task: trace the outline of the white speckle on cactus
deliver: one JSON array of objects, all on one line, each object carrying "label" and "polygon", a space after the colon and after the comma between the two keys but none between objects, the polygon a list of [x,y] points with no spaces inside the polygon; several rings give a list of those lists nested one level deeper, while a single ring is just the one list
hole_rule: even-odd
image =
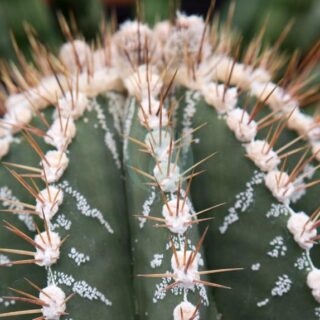
[{"label": "white speckle on cactus", "polygon": [[44,141],[49,144],[55,147],[59,150],[61,150],[65,148],[69,145],[76,134],[76,127],[74,122],[72,118],[56,118],[53,123],[47,132],[45,138],[44,136]]},{"label": "white speckle on cactus", "polygon": [[281,236],[277,236],[269,243],[272,247],[272,250],[268,251],[267,254],[268,255],[273,258],[277,258],[281,256],[285,256],[287,251],[287,247],[284,243],[284,238]]},{"label": "white speckle on cactus", "polygon": [[63,189],[65,193],[70,195],[76,200],[76,204],[77,208],[82,215],[96,219],[106,228],[109,233],[113,234],[114,232],[109,223],[105,220],[104,216],[101,211],[95,208],[90,207],[87,200],[86,199],[81,193],[71,187],[68,181],[64,181],[58,185],[59,187]]},{"label": "white speckle on cactus", "polygon": [[261,83],[253,82],[251,88],[251,94],[257,97],[261,101],[265,101],[275,111],[279,111],[290,112],[294,108],[298,108],[298,102],[294,100],[291,96],[282,89],[275,84],[271,82],[265,83]]},{"label": "white speckle on cactus", "polygon": [[260,308],[265,306],[270,302],[269,298],[267,298],[263,300],[258,302],[257,304],[257,308],[258,307]]},{"label": "white speckle on cactus", "polygon": [[162,214],[164,217],[169,230],[174,233],[182,234],[186,232],[186,231],[190,226],[192,221],[192,217],[190,209],[187,203],[184,202],[184,200],[179,200],[179,206],[178,203],[178,199],[175,197],[169,201],[163,206],[162,210]]},{"label": "white speckle on cactus", "polygon": [[294,266],[299,270],[301,270],[310,271],[312,267],[306,254],[306,252],[303,252],[300,258],[299,256],[294,264]]},{"label": "white speckle on cactus", "polygon": [[43,171],[42,175],[43,179],[48,181],[48,183],[52,183],[58,181],[61,177],[66,169],[69,163],[69,159],[65,153],[61,151],[51,150],[46,153],[45,156],[46,161],[44,160],[41,161],[41,165],[43,169]]},{"label": "white speckle on cactus", "polygon": [[24,103],[19,101],[15,104],[9,107],[7,107],[8,112],[5,114],[4,119],[3,118],[5,124],[7,124],[10,129],[13,133],[15,133],[19,131],[32,120],[32,108],[28,102]]},{"label": "white speckle on cactus", "polygon": [[11,140],[11,139],[6,137],[4,138],[0,138],[0,159],[4,157],[9,152]]},{"label": "white speckle on cactus", "polygon": [[309,216],[307,215],[303,212],[298,212],[300,213],[293,213],[288,220],[287,225],[287,227],[294,237],[294,240],[298,243],[300,247],[304,249],[308,249],[312,248],[314,243],[313,244],[312,238],[316,236],[318,231],[314,228],[312,228],[312,223],[310,220]]},{"label": "white speckle on cactus", "polygon": [[10,265],[11,260],[10,260],[8,256],[1,254],[0,255],[0,265],[4,265],[6,267],[10,267],[13,265]]},{"label": "white speckle on cactus", "polygon": [[178,185],[180,180],[180,171],[179,166],[174,163],[170,163],[170,164],[166,161],[165,161],[158,163],[154,168],[153,173],[156,180],[157,181],[164,192],[168,192],[172,193],[176,191],[178,189]]},{"label": "white speckle on cactus", "polygon": [[289,213],[288,209],[285,205],[281,204],[272,204],[270,210],[266,213],[266,217],[269,218],[274,217],[272,218],[277,218],[281,215],[287,216]]},{"label": "white speckle on cactus", "polygon": [[48,186],[48,188],[42,190],[38,195],[38,199],[36,199],[36,211],[41,218],[44,219],[44,215],[47,220],[51,220],[53,216],[57,213],[60,205],[62,204],[63,200],[63,191],[53,186]]},{"label": "white speckle on cactus", "polygon": [[82,116],[84,112],[87,108],[89,103],[87,97],[84,93],[80,92],[72,91],[73,92],[69,91],[64,94],[59,100],[58,98],[58,104],[57,108],[60,110],[56,112],[56,117],[58,118],[59,117],[58,113],[59,111],[61,116],[66,118],[71,117],[74,119],[77,119]]},{"label": "white speckle on cactus", "polygon": [[251,270],[254,271],[259,271],[261,267],[261,264],[259,263],[255,263],[251,265]]},{"label": "white speckle on cactus", "polygon": [[150,263],[151,268],[155,269],[156,268],[161,266],[162,264],[164,255],[162,254],[154,254],[153,259]]},{"label": "white speckle on cactus", "polygon": [[225,113],[234,109],[237,103],[238,97],[237,88],[226,88],[224,84],[219,84],[212,82],[202,88],[202,93],[207,103],[215,108],[218,113]]},{"label": "white speckle on cactus", "polygon": [[[150,196],[147,198],[143,204],[142,209],[142,215],[145,216],[149,216],[151,209],[151,205],[153,204],[156,197],[155,187],[152,187],[151,190]],[[139,227],[142,229],[146,221],[146,219],[142,217],[139,217]]]},{"label": "white speckle on cactus", "polygon": [[278,276],[278,280],[276,281],[275,286],[276,287],[272,288],[271,293],[272,296],[282,296],[288,292],[290,291],[292,283],[291,279],[286,274],[282,274],[284,275]]},{"label": "white speckle on cactus", "polygon": [[91,100],[90,106],[94,109],[97,114],[97,117],[100,128],[104,131],[105,131],[105,135],[104,137],[105,143],[110,151],[115,162],[117,167],[120,169],[122,165],[121,164],[119,153],[117,149],[117,146],[114,137],[114,135],[107,126],[106,117],[102,107],[98,104],[96,100]]},{"label": "white speckle on cactus", "polygon": [[80,265],[90,261],[90,257],[87,255],[78,251],[77,249],[73,247],[68,254],[68,257],[72,259],[73,259],[77,266],[81,266]]},{"label": "white speckle on cactus", "polygon": [[286,172],[275,170],[268,172],[266,176],[265,177],[265,182],[266,186],[271,192],[276,199],[281,202],[287,204],[290,202],[290,198],[294,192],[295,188],[293,184],[289,179],[289,175]]},{"label": "white speckle on cactus", "polygon": [[244,213],[251,205],[254,201],[254,186],[263,183],[263,173],[255,171],[253,176],[250,181],[246,183],[246,190],[236,195],[236,201],[232,208],[228,208],[228,214],[224,217],[223,224],[219,228],[220,233],[223,234],[228,230],[229,226],[239,220],[239,213]]},{"label": "white speckle on cactus", "polygon": [[272,149],[267,141],[263,140],[255,140],[245,145],[245,147],[248,157],[263,171],[271,171],[275,169],[280,162],[280,160],[276,152]]},{"label": "white speckle on cactus", "polygon": [[184,301],[175,307],[175,308],[173,312],[173,316],[174,320],[191,320],[189,319],[195,320],[199,320],[199,313],[197,310],[196,306],[187,301]]},{"label": "white speckle on cactus", "polygon": [[44,302],[45,304],[42,308],[42,313],[45,320],[59,320],[66,310],[66,305],[65,301],[66,297],[65,293],[58,287],[54,285],[50,285],[47,287],[42,289],[39,296],[40,300]]},{"label": "white speckle on cactus", "polygon": [[192,142],[193,138],[192,129],[193,131],[193,117],[196,112],[196,105],[199,100],[201,96],[199,92],[198,91],[194,91],[188,90],[185,94],[185,103],[186,101],[185,108],[183,114],[183,118],[182,123],[183,127],[182,134],[181,139],[182,137],[182,159],[184,163],[187,159],[188,154],[190,146]]},{"label": "white speckle on cactus", "polygon": [[61,241],[60,237],[57,232],[47,231],[49,232],[44,232],[36,235],[34,241],[40,247],[36,247],[35,259],[37,265],[42,266],[48,267],[56,263],[60,256],[60,251]]},{"label": "white speckle on cactus", "polygon": [[252,141],[255,137],[257,133],[257,125],[255,121],[253,119],[249,124],[249,115],[246,110],[243,110],[239,108],[235,108],[235,109],[227,113],[226,122],[228,126],[235,134],[238,140],[242,142],[248,142]]},{"label": "white speckle on cactus", "polygon": [[59,54],[60,59],[63,63],[71,72],[75,72],[82,69],[88,65],[91,60],[91,51],[89,46],[83,41],[78,39],[64,44],[61,48]]},{"label": "white speckle on cactus", "polygon": [[70,230],[72,224],[71,220],[67,219],[67,217],[63,214],[58,214],[56,218],[54,223],[51,223],[51,230],[54,230],[58,228],[63,228],[65,230]]},{"label": "white speckle on cactus", "polygon": [[[192,256],[194,251],[187,250],[185,256],[183,250],[181,250],[176,252],[176,257],[173,253],[171,260],[171,264],[175,278],[174,276],[175,281],[179,282],[179,286],[181,286],[185,289],[194,289],[195,281],[199,281],[200,277],[198,273],[198,267],[199,253],[193,258],[190,259],[194,260],[189,264],[186,270],[186,266],[191,254]],[[186,257],[184,261],[184,256]],[[175,260],[177,256],[177,261]]]}]

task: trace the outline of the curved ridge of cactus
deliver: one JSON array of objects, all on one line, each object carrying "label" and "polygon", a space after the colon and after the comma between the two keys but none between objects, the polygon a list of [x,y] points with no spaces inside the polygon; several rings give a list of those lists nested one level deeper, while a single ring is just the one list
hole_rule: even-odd
[{"label": "curved ridge of cactus", "polygon": [[[0,197],[5,230],[0,238],[1,291],[0,316],[44,320],[111,317],[115,319],[171,319],[177,320],[258,318],[263,319],[299,318],[306,316],[311,319],[319,317],[319,271],[316,267],[319,218],[317,206],[319,145],[319,119],[302,112],[299,108],[318,101],[317,85],[312,84],[313,72],[319,61],[319,43],[299,62],[295,53],[280,81],[270,80],[285,63],[278,50],[289,28],[285,28],[274,47],[262,48],[263,29],[240,57],[240,43],[230,28],[231,13],[227,24],[210,23],[211,7],[207,19],[177,13],[174,23],[161,22],[152,30],[140,21],[127,22],[113,35],[104,30],[99,46],[94,49],[79,39],[74,39],[62,16],[59,21],[68,41],[55,57],[31,34],[35,66],[29,65],[17,49],[20,68],[3,69],[3,80],[10,94],[3,100],[7,111],[0,123],[0,155],[2,159]],[[218,151],[217,160],[210,159]]]}]

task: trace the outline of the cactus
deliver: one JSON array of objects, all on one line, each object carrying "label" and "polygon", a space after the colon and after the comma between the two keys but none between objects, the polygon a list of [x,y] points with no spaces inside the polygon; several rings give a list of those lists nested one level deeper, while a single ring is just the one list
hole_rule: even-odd
[{"label": "cactus", "polygon": [[300,318],[317,319],[319,315],[319,271],[316,267],[319,214],[317,207],[319,144],[319,120],[301,111],[299,107],[317,102],[317,86],[312,83],[312,74],[319,57],[319,44],[299,63],[296,54],[291,58],[282,80],[276,83],[271,80],[284,63],[284,57],[277,51],[288,31],[284,30],[273,48],[261,48],[261,31],[240,58],[240,44],[229,23],[221,25],[215,21],[210,25],[211,6],[207,19],[178,13],[173,24],[166,21],[156,24],[153,30],[140,21],[126,22],[113,36],[106,31],[95,49],[73,36],[63,18],[59,21],[68,40],[57,56],[50,54],[36,39],[32,38],[36,66],[27,65],[20,54],[21,69],[3,69],[3,80],[10,94],[4,100],[6,111],[0,123],[0,155],[2,159],[0,195],[4,229],[0,239],[1,291],[0,317],[44,319],[86,319],[106,317],[117,319],[166,319],[183,320],[206,319],[265,319]]}]

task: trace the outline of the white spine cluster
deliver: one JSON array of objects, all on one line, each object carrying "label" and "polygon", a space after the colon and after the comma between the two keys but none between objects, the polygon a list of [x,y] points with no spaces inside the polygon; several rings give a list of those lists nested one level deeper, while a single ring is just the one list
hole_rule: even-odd
[{"label": "white spine cluster", "polygon": [[281,202],[288,204],[290,201],[290,199],[293,194],[295,190],[295,187],[293,183],[289,181],[289,177],[287,173],[282,171],[275,170],[271,170],[273,171],[268,172],[265,177],[265,182],[266,186],[271,192],[276,199]]},{"label": "white spine cluster", "polygon": [[187,262],[190,257],[195,252],[187,250],[186,253],[182,250],[176,252],[176,257],[174,254],[171,259],[171,264],[175,278],[175,281],[179,281],[180,286],[181,286],[185,289],[193,289],[195,285],[195,282],[200,280],[200,276],[198,272],[199,255],[195,256],[192,262],[187,267]]},{"label": "white spine cluster", "polygon": [[226,88],[224,84],[219,84],[211,82],[207,85],[203,87],[202,92],[207,103],[212,106],[216,109],[218,113],[225,113],[234,109],[237,103],[238,96],[237,92],[237,88]]},{"label": "white spine cluster", "polygon": [[266,171],[268,172],[273,170],[280,164],[280,160],[276,152],[272,149],[267,141],[263,140],[255,140],[245,145],[245,148],[248,156],[262,171]]},{"label": "white spine cluster", "polygon": [[39,216],[43,219],[45,218],[50,221],[55,215],[58,211],[60,205],[62,204],[63,200],[63,191],[60,189],[56,187],[52,186],[47,186],[49,187],[43,190],[38,194],[38,198],[40,198],[36,200],[36,211]]},{"label": "white spine cluster", "polygon": [[310,271],[307,277],[307,283],[308,287],[312,290],[312,294],[315,299],[319,304],[320,302],[320,270],[318,269],[312,269],[314,270]]},{"label": "white spine cluster", "polygon": [[88,106],[88,101],[87,97],[84,93],[80,92],[73,91],[69,91],[65,93],[65,95],[58,100],[58,107],[60,115],[65,118],[69,118],[70,117],[74,119],[77,119],[82,116]]},{"label": "white spine cluster", "polygon": [[54,121],[44,137],[44,141],[48,144],[49,144],[55,147],[59,150],[63,150],[64,149],[69,145],[76,134],[76,127],[74,122],[72,118],[62,118],[62,117],[54,120]]},{"label": "white spine cluster", "polygon": [[194,305],[187,301],[184,301],[175,307],[173,314],[173,319],[176,320],[198,320],[200,319],[199,314],[199,312],[197,312],[197,308]]},{"label": "white spine cluster", "polygon": [[66,308],[66,302],[65,304],[66,297],[65,293],[58,287],[56,285],[52,284],[47,287],[42,289],[39,296],[40,300],[44,301],[45,302],[45,306],[43,306],[42,311],[43,316],[45,320],[58,320],[65,314]]},{"label": "white spine cluster", "polygon": [[153,173],[155,178],[161,187],[164,192],[168,192],[172,193],[176,191],[177,191],[180,179],[180,170],[179,166],[174,163],[170,163],[169,172],[168,169],[168,162],[169,161],[165,160],[156,165],[154,168]]},{"label": "white spine cluster", "polygon": [[44,180],[47,180],[48,183],[53,183],[59,180],[63,174],[67,167],[69,163],[69,160],[65,152],[61,151],[51,150],[52,151],[48,151],[45,155],[45,160],[41,160],[41,165],[43,169],[43,171],[42,175]]},{"label": "white spine cluster", "polygon": [[169,154],[170,147],[171,141],[171,135],[168,131],[164,130],[154,130],[149,132],[148,132],[145,139],[145,145],[146,143],[148,149],[151,154],[155,154],[154,155],[157,160],[162,161],[168,158]]},{"label": "white spine cluster", "polygon": [[312,222],[310,221],[310,217],[303,212],[299,212],[297,213],[293,213],[288,220],[287,225],[287,227],[294,237],[294,240],[298,243],[300,247],[306,250],[308,250],[312,248],[314,243],[312,239],[317,236],[317,232],[316,228],[312,228]]},{"label": "white spine cluster", "polygon": [[171,232],[179,234],[185,233],[190,226],[190,224],[192,221],[192,216],[191,211],[189,207],[183,200],[179,200],[179,205],[178,200],[175,196],[173,199],[169,201],[163,206],[162,210],[162,214],[166,221],[166,224]]},{"label": "white spine cluster", "polygon": [[249,115],[246,111],[239,108],[235,108],[235,109],[229,112],[228,113],[226,117],[226,122],[228,126],[234,133],[238,140],[242,142],[248,142],[253,141],[257,133],[257,125],[255,121],[253,119],[250,123],[249,120]]},{"label": "white spine cluster", "polygon": [[42,266],[48,267],[56,263],[60,257],[60,253],[61,239],[57,232],[47,231],[36,235],[34,240],[38,247],[36,247],[35,259],[37,265]]}]

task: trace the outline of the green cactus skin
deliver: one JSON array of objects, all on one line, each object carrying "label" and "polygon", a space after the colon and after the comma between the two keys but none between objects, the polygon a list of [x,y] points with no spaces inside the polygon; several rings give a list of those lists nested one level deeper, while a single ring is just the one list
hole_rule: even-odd
[{"label": "green cactus skin", "polygon": [[[134,167],[153,175],[153,169],[155,165],[155,161],[150,154],[139,151],[139,147],[134,142],[129,141],[127,150],[128,158],[125,163],[127,170],[126,183],[131,233],[131,237],[134,270],[134,274],[148,274],[172,272],[171,259],[173,252],[171,247],[170,238],[172,238],[177,250],[183,249],[185,239],[183,234],[179,235],[172,233],[166,228],[165,229],[156,227],[157,222],[144,219],[144,222],[139,221],[134,215],[141,215],[149,211],[143,209],[148,202],[150,216],[163,218],[161,213],[164,202],[161,192],[158,187],[151,187],[145,184],[152,180],[140,175],[132,169]],[[135,287],[136,301],[138,308],[139,319],[171,319],[174,308],[184,300],[184,296],[183,289],[171,291],[160,291],[174,281],[163,282],[164,278],[148,279],[135,279]],[[190,289],[187,294],[187,300],[196,306],[201,300],[202,305],[199,311],[201,318],[212,319],[217,319],[217,314],[214,303],[211,298],[209,289],[202,286],[201,290],[198,286],[193,293]],[[135,115],[132,122],[129,137],[144,142],[148,130],[142,126],[137,116],[137,111],[139,107],[134,98],[131,98],[131,106],[135,108]],[[186,233],[188,241],[188,250],[196,245],[200,238],[198,227],[195,223]],[[174,194],[166,193],[169,200]],[[159,265],[156,264],[157,257],[161,256],[159,260]],[[207,270],[204,264],[200,269]],[[201,277],[202,280],[208,280],[208,277]],[[205,253],[201,252],[202,258]]]},{"label": "green cactus skin", "polygon": [[[69,148],[70,164],[64,176],[57,184],[63,186],[64,200],[57,215],[53,219],[54,231],[58,232],[62,240],[66,235],[70,236],[62,246],[60,258],[57,263],[51,267],[56,285],[62,288],[67,295],[73,292],[78,293],[67,303],[67,311],[72,319],[89,319],[109,317],[116,319],[133,319],[132,282],[128,226],[126,216],[126,204],[121,170],[117,167],[110,151],[104,143],[105,131],[100,127],[96,110],[86,112],[83,119],[77,121],[77,135]],[[9,296],[7,287],[12,287],[30,292],[31,287],[25,284],[22,277],[26,277],[41,286],[46,283],[47,277],[44,268],[35,266],[29,267],[21,266],[7,267],[1,267],[1,296]],[[5,161],[18,162],[24,158],[24,164],[37,165],[39,159],[27,143],[23,140],[20,144],[13,144],[13,150]],[[6,185],[20,201],[28,201],[32,204],[34,200],[27,196],[25,191],[2,166],[1,171],[1,181],[2,186]],[[109,107],[114,101],[102,95],[96,99],[106,119],[106,123],[115,138],[119,139],[113,122]],[[1,247],[19,248],[29,247],[24,245],[23,241],[7,232],[1,231]],[[8,215],[4,218],[23,230],[27,229],[15,215]],[[1,312],[8,312],[8,308],[1,304]],[[49,146],[42,145],[44,150]],[[39,226],[42,230],[42,225],[38,222]]]},{"label": "green cactus skin", "polygon": [[[312,268],[304,258],[306,265],[301,264],[304,252],[293,239],[286,226],[289,214],[289,210],[283,204],[278,202],[264,185],[263,175],[250,159],[245,156],[245,150],[227,126],[224,119],[198,95],[194,102],[196,111],[192,119],[192,127],[196,127],[206,122],[206,126],[195,133],[195,139],[199,139],[199,143],[193,144],[192,149],[195,162],[203,158],[207,152],[219,150],[216,161],[205,164],[206,173],[194,181],[192,188],[192,195],[196,209],[200,206],[209,205],[213,202],[226,202],[225,207],[215,215],[216,219],[211,224],[209,235],[205,243],[206,257],[210,269],[220,268],[234,262],[245,269],[241,274],[221,275],[221,282],[230,281],[236,294],[220,290],[214,290],[214,298],[219,312],[227,319],[242,319],[246,318],[271,319],[297,319],[304,317],[311,319],[316,319],[317,302],[312,297],[306,283],[307,272]],[[307,196],[301,198],[296,205],[300,210],[310,213],[315,209],[315,197],[320,188],[316,187],[312,191],[308,191]],[[293,139],[294,133],[285,131],[281,140]],[[318,252],[317,248],[311,248],[312,255]],[[181,101],[182,108],[187,105],[186,100]]]}]

